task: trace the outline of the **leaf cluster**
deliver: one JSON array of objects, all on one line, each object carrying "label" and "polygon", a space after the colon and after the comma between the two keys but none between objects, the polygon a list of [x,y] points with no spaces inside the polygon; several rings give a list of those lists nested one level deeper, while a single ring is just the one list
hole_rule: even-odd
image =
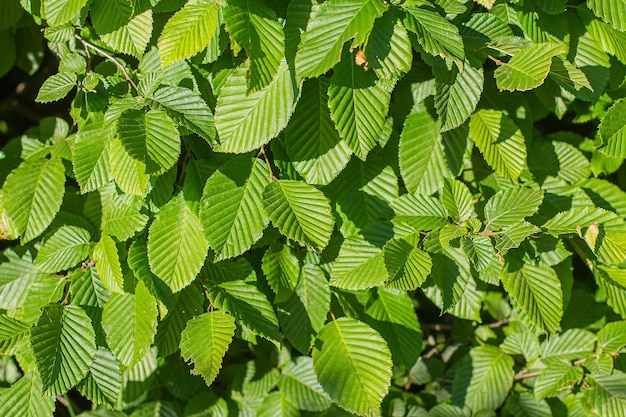
[{"label": "leaf cluster", "polygon": [[0,4],[0,74],[39,72],[45,50],[58,61],[58,69],[43,81],[35,100],[45,106],[68,103],[61,117],[46,117],[7,143],[0,153],[0,284],[0,416],[49,416],[63,406],[74,416],[79,396],[92,406],[80,416],[402,416],[623,416],[626,405],[626,199],[623,160],[626,156],[626,8],[621,0],[325,0],[3,0]]}]

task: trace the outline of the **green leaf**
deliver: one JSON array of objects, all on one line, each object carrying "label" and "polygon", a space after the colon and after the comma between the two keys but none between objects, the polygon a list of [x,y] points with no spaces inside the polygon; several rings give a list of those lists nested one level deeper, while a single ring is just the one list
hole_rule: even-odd
[{"label": "green leaf", "polygon": [[265,87],[249,93],[247,85],[246,74],[249,70],[249,61],[245,62],[229,75],[220,91],[215,111],[215,123],[219,136],[220,143],[218,148],[220,152],[243,153],[253,150],[267,143],[281,132],[285,128],[294,109],[298,93],[298,88],[293,79],[291,70],[283,58],[274,78]]},{"label": "green leaf", "polygon": [[19,21],[19,20],[23,14],[24,10],[19,0],[9,0],[4,2],[3,1],[0,11],[0,31],[3,31],[9,28]]},{"label": "green leaf", "polygon": [[202,225],[194,212],[186,205],[183,194],[180,193],[166,204],[157,215],[149,230],[148,241],[148,253],[150,266],[155,275],[165,282],[173,292],[178,292],[193,281],[201,268],[208,251],[208,244],[202,231]]},{"label": "green leaf", "polygon": [[476,108],[482,94],[484,81],[484,72],[482,67],[477,69],[468,63],[463,66],[463,72],[459,72],[458,66],[453,66],[450,70],[434,67],[433,72],[436,80],[435,107],[441,121],[441,131],[448,131],[462,125],[470,116]]},{"label": "green leaf", "polygon": [[280,343],[281,336],[278,327],[278,321],[272,306],[262,292],[255,286],[240,280],[224,282],[207,287],[208,292],[208,296],[214,306],[231,314],[240,324],[245,326],[251,331],[276,344]]},{"label": "green leaf", "polygon": [[244,47],[250,60],[250,68],[247,77],[249,91],[253,92],[264,87],[270,83],[277,71],[285,52],[285,38],[282,27],[273,10],[264,2],[260,0],[230,0],[224,11],[224,20],[228,31],[233,42]]},{"label": "green leaf", "polygon": [[318,335],[313,352],[314,369],[320,383],[324,390],[337,404],[349,411],[362,416],[379,414],[382,400],[387,395],[390,386],[392,361],[391,354],[383,338],[374,330],[363,323],[353,319],[343,317],[329,323],[322,329]]},{"label": "green leaf", "polygon": [[155,339],[155,343],[161,356],[167,356],[173,354],[179,349],[180,337],[187,323],[192,317],[203,313],[205,310],[204,304],[206,300],[202,289],[198,283],[193,283],[177,293],[174,307],[168,306],[168,313],[166,317],[160,321]]},{"label": "green leaf", "polygon": [[221,4],[218,0],[195,0],[188,2],[170,18],[164,27],[158,41],[159,52],[162,66],[166,67],[171,64],[191,57],[204,50],[219,29]]},{"label": "green leaf", "polygon": [[263,196],[263,204],[269,218],[276,227],[287,237],[302,243],[311,245],[320,250],[326,247],[330,239],[334,226],[334,220],[332,216],[328,200],[323,193],[314,187],[303,182],[290,180],[272,181],[265,189]]},{"label": "green leaf", "polygon": [[443,250],[438,240],[428,239],[425,248],[430,254],[433,264],[430,275],[430,279],[426,281],[427,287],[423,285],[422,289],[442,310],[446,311],[454,307],[462,298],[467,289],[471,273],[469,260],[460,248],[449,247]]},{"label": "green leaf", "polygon": [[516,181],[526,165],[526,147],[522,133],[512,120],[501,112],[496,110],[480,110],[471,116],[470,123],[470,134],[489,165],[499,174]]},{"label": "green leaf", "polygon": [[143,55],[148,44],[151,38],[153,26],[153,19],[152,10],[148,9],[132,17],[129,22],[112,32],[101,35],[102,40],[115,51],[131,55],[135,57],[139,58]]},{"label": "green leaf", "polygon": [[142,198],[134,195],[120,194],[114,192],[109,194],[103,193],[101,227],[102,232],[116,238],[119,242],[127,240],[145,227],[148,217],[140,212],[142,205]]},{"label": "green leaf", "polygon": [[54,397],[43,394],[43,388],[41,380],[37,372],[33,371],[25,375],[7,389],[0,393],[0,413],[4,416],[39,417],[52,416],[55,408]]},{"label": "green leaf", "polygon": [[113,178],[110,171],[109,156],[108,152],[109,144],[108,136],[111,131],[108,129],[102,129],[102,120],[98,119],[97,121],[83,125],[76,137],[72,152],[72,159],[75,176],[82,193],[91,192],[107,184]]},{"label": "green leaf", "polygon": [[552,417],[552,409],[546,400],[536,400],[530,392],[522,392],[518,394],[516,393],[510,396],[505,405],[505,409],[515,417]]},{"label": "green leaf", "polygon": [[603,179],[596,178],[592,178],[585,181],[580,185],[583,190],[591,199],[596,206],[604,209],[613,211],[621,217],[626,217],[626,193],[615,184]]},{"label": "green leaf", "polygon": [[605,155],[618,158],[626,158],[626,99],[622,99],[615,102],[609,109],[604,116],[599,127],[599,131],[602,143],[597,149]]},{"label": "green leaf", "polygon": [[395,213],[394,222],[396,221],[410,225],[418,230],[435,230],[447,223],[447,213],[441,201],[433,197],[419,194],[414,195],[406,194],[393,201],[391,205]]},{"label": "green leaf", "polygon": [[314,336],[325,325],[330,306],[331,294],[326,275],[319,266],[307,264],[303,268],[294,292],[289,299],[278,307],[278,318],[282,329],[289,342],[299,351],[305,354],[309,352]]},{"label": "green leaf", "polygon": [[388,110],[391,94],[384,81],[379,81],[375,74],[357,66],[354,59],[349,54],[345,54],[342,60],[334,69],[328,93],[328,104],[330,111],[330,115],[341,137],[354,154],[364,161],[368,153],[378,142],[382,134]]},{"label": "green leaf", "polygon": [[269,167],[259,159],[242,156],[231,160],[216,170],[207,180],[200,203],[199,217],[204,228],[206,237],[210,246],[216,253],[216,261],[237,256],[249,249],[251,245],[260,239],[269,221],[263,209],[262,199],[263,191],[270,181]]},{"label": "green leaf", "polygon": [[411,298],[407,293],[378,288],[377,292],[378,297],[365,311],[369,317],[365,319],[373,328],[377,330],[388,344],[395,366],[405,366],[407,370],[412,368],[418,360],[422,344],[422,333]]},{"label": "green leaf", "polygon": [[348,162],[351,156],[351,151],[339,135],[330,116],[328,105],[328,99],[329,79],[325,76],[305,81],[295,112],[284,132],[284,142],[288,155],[296,170],[311,184],[327,185],[341,172]]},{"label": "green leaf", "polygon": [[473,210],[472,196],[466,185],[460,181],[451,179],[453,180],[446,180],[441,194],[441,200],[443,205],[446,209],[449,216],[457,222],[463,222],[472,216]]},{"label": "green leaf", "polygon": [[533,89],[539,86],[543,83],[549,72],[553,57],[567,52],[562,44],[552,43],[540,43],[528,47],[521,50],[512,57],[509,62],[500,66],[494,73],[497,83],[498,89],[506,91],[525,91]]},{"label": "green leaf", "polygon": [[391,13],[388,12],[383,14],[380,18],[376,19],[367,43],[364,49],[365,56],[369,62],[365,64],[372,68],[379,78],[392,79],[401,72],[407,73],[411,68],[413,58],[412,53],[412,48],[408,34],[400,20]]},{"label": "green leaf", "polygon": [[262,259],[262,270],[269,284],[276,296],[273,302],[278,303],[286,301],[292,295],[299,280],[300,268],[300,263],[292,248],[288,246],[280,244],[270,246],[266,251]]},{"label": "green leaf", "polygon": [[36,101],[42,103],[57,101],[65,97],[77,84],[77,75],[72,72],[60,72],[49,77],[42,85],[36,98]]},{"label": "green leaf", "polygon": [[148,97],[156,103],[177,123],[184,126],[206,140],[209,144],[215,140],[215,129],[212,111],[201,96],[186,88],[175,86],[162,85]]},{"label": "green leaf", "polygon": [[188,362],[192,362],[195,366],[190,372],[195,375],[201,375],[205,381],[206,385],[210,386],[213,381],[216,377],[221,367],[223,358],[226,353],[235,333],[235,321],[231,316],[221,311],[211,311],[195,317],[188,321],[186,326],[181,335],[180,350],[181,348],[181,356]]},{"label": "green leaf", "polygon": [[543,224],[543,229],[554,235],[576,233],[578,227],[582,228],[590,226],[593,222],[602,223],[609,222],[618,218],[616,214],[610,211],[597,207],[576,207],[557,214],[552,218]]},{"label": "green leaf", "polygon": [[37,257],[36,263],[41,271],[54,273],[68,269],[86,258],[89,254],[91,236],[87,230],[73,226],[65,225],[57,229],[49,239],[45,241],[40,250]]},{"label": "green leaf", "polygon": [[29,290],[33,287],[35,283],[44,281],[50,275],[42,273],[33,263],[29,253],[25,254],[21,257],[9,250],[3,253],[8,258],[8,262],[4,262],[0,264],[0,308],[8,310],[21,308],[27,302]]},{"label": "green leaf", "polygon": [[157,310],[156,301],[142,282],[138,282],[134,294],[112,294],[104,307],[102,315],[102,326],[105,332],[107,344],[117,359],[126,367],[131,368],[140,362],[148,352],[157,330]]},{"label": "green leaf", "polygon": [[580,366],[573,366],[569,363],[559,360],[552,360],[547,363],[547,367],[542,370],[540,374],[536,379],[534,393],[536,400],[540,400],[549,397],[554,397],[570,389],[582,379],[583,371]]},{"label": "green leaf", "polygon": [[564,87],[578,91],[584,88],[590,90],[594,90],[584,72],[568,61],[554,56],[549,74],[558,84]]},{"label": "green leaf", "polygon": [[376,0],[330,0],[321,5],[319,10],[308,23],[306,30],[302,36],[295,62],[297,75],[300,79],[316,77],[325,73],[340,61],[343,44],[347,41],[354,38],[353,47],[364,43],[374,24],[375,19],[383,14],[388,7]]},{"label": "green leaf", "polygon": [[615,353],[620,351],[626,344],[626,321],[621,321],[619,322],[607,323],[597,334],[599,348],[606,352]]},{"label": "green leaf", "polygon": [[124,147],[119,139],[115,138],[110,142],[109,151],[111,173],[117,185],[123,193],[135,195],[143,197],[148,193],[148,184],[150,177],[146,172],[146,167],[143,162],[133,158]]},{"label": "green leaf", "polygon": [[289,401],[285,397],[281,392],[272,392],[265,396],[261,405],[257,410],[257,417],[296,417],[300,416],[299,410]]},{"label": "green leaf", "polygon": [[480,236],[464,237],[461,238],[461,245],[463,250],[477,271],[481,271],[487,268],[492,263],[495,258],[494,248],[489,237],[478,235]]},{"label": "green leaf", "polygon": [[512,187],[497,193],[489,199],[484,209],[486,230],[497,230],[514,225],[528,216],[532,215],[537,211],[543,200],[543,192],[520,187]]},{"label": "green leaf", "polygon": [[4,314],[0,314],[0,354],[9,356],[14,353],[13,350],[18,343],[22,340],[22,338],[28,334],[31,326],[28,324],[12,318]]},{"label": "green leaf", "polygon": [[561,287],[561,282],[553,269],[546,266],[537,266],[527,263],[520,267],[508,265],[503,271],[501,277],[503,285],[517,306],[525,312],[533,323],[540,328],[549,332],[554,332],[560,323],[563,312],[563,293]]},{"label": "green leaf", "polygon": [[626,62],[626,47],[623,42],[626,40],[626,33],[622,31],[617,30],[612,26],[601,21],[593,18],[589,12],[585,12],[581,10],[580,14],[583,19],[589,34],[593,39],[601,51],[608,53],[614,56],[622,63]]},{"label": "green leaf", "polygon": [[464,406],[475,412],[479,410],[496,410],[504,401],[514,383],[513,358],[503,352],[497,347],[489,345],[482,345],[471,349],[469,354],[465,358],[456,372],[452,388],[452,397],[453,403],[459,406]]},{"label": "green leaf", "polygon": [[595,15],[611,25],[616,29],[623,32],[626,31],[626,6],[623,2],[616,0],[588,0],[587,3],[588,7],[593,11]]},{"label": "green leaf", "polygon": [[101,35],[112,32],[127,24],[131,18],[133,13],[133,5],[130,0],[96,0],[91,2],[90,14],[93,26],[97,33]]},{"label": "green leaf", "polygon": [[146,173],[158,175],[163,173],[169,169],[177,162],[180,152],[180,138],[175,123],[165,112],[158,110],[150,110],[146,112],[139,110],[128,110],[121,114],[117,124],[117,133],[123,145],[131,157],[144,164]]},{"label": "green leaf", "polygon": [[124,283],[118,251],[114,241],[110,236],[103,234],[100,240],[93,249],[93,259],[96,264],[96,269],[106,289],[112,292],[123,292],[122,288]]},{"label": "green leaf", "polygon": [[330,285],[339,288],[351,290],[366,289],[381,285],[390,278],[386,268],[383,251],[383,246],[393,235],[391,224],[384,222],[378,222],[366,227],[361,233],[350,236],[343,241],[341,248],[332,268]]},{"label": "green leaf", "polygon": [[22,238],[24,243],[32,240],[45,231],[55,217],[61,206],[65,190],[65,182],[64,167],[60,158],[54,157],[47,159],[31,158],[21,163],[5,180],[2,190],[9,198],[3,199],[2,203],[4,207],[6,215]]},{"label": "green leaf", "polygon": [[595,223],[590,226],[585,235],[587,242],[590,247],[596,254],[600,262],[604,264],[611,265],[619,264],[626,261],[626,225],[620,224],[611,226],[607,225],[600,225],[598,228]]},{"label": "green leaf", "polygon": [[86,4],[88,0],[43,0],[43,9],[47,23],[51,26],[58,26],[68,22],[74,18]]},{"label": "green leaf", "polygon": [[587,330],[574,328],[566,330],[563,334],[551,335],[546,339],[542,345],[541,355],[544,361],[559,360],[572,361],[591,354],[594,350],[596,339],[595,335],[591,332]]},{"label": "green leaf", "polygon": [[626,398],[623,397],[626,390],[626,374],[617,370],[614,374],[606,376],[588,376],[585,380],[587,384],[581,389],[591,413],[598,415],[610,417],[619,416],[624,416],[626,408]]},{"label": "green leaf", "polygon": [[82,308],[70,305],[51,304],[44,308],[38,322],[31,330],[31,343],[44,390],[50,394],[56,395],[65,393],[80,381],[87,373],[96,351],[95,334],[90,318]]},{"label": "green leaf", "polygon": [[330,407],[332,402],[319,383],[314,370],[312,358],[307,356],[299,356],[285,365],[282,371],[281,378],[278,383],[281,392],[285,397],[285,399],[293,404],[299,409],[314,412],[320,412]]},{"label": "green leaf", "polygon": [[531,148],[528,157],[528,165],[531,172],[538,182],[544,182],[548,176],[552,176],[560,178],[572,184],[589,177],[591,167],[589,161],[585,155],[574,146],[564,142],[554,141],[549,142],[541,142]]},{"label": "green leaf", "polygon": [[496,248],[499,252],[504,253],[511,249],[519,247],[522,242],[529,236],[540,233],[541,229],[530,223],[523,220],[504,229],[501,234],[496,236]]},{"label": "green leaf", "polygon": [[122,391],[122,370],[119,362],[109,350],[104,348],[99,348],[96,352],[92,363],[90,367],[90,372],[85,379],[82,380],[78,387],[79,392],[95,403],[108,405],[116,403]]},{"label": "green leaf", "polygon": [[138,277],[152,295],[157,299],[159,313],[163,316],[171,312],[175,306],[179,296],[172,293],[168,286],[151,272],[147,254],[147,243],[144,239],[133,241],[128,251],[128,255],[127,262],[135,277]]},{"label": "green leaf", "polygon": [[418,193],[429,194],[430,189],[425,192],[420,190],[428,179],[429,171],[433,171],[433,167],[443,163],[443,150],[439,141],[440,121],[424,108],[410,114],[405,119],[399,143],[399,162],[401,174],[409,193]]},{"label": "green leaf", "polygon": [[416,7],[405,9],[406,15],[404,22],[406,27],[417,35],[418,42],[427,53],[434,56],[439,56],[443,58],[456,58],[462,60],[465,55],[463,45],[463,41],[459,33],[458,28],[436,12]]},{"label": "green leaf", "polygon": [[[349,236],[359,232],[369,224],[392,217],[393,213],[389,205],[398,196],[399,190],[398,179],[392,167],[383,159],[372,154],[366,163],[354,157],[341,175],[336,179],[328,190],[329,197],[334,203],[334,209],[339,216],[337,223],[343,236]],[[346,184],[355,184],[355,187],[347,187]]]},{"label": "green leaf", "polygon": [[408,291],[417,289],[424,283],[432,268],[432,261],[429,254],[401,239],[392,239],[383,247],[383,256],[389,279],[385,285],[389,288]]}]

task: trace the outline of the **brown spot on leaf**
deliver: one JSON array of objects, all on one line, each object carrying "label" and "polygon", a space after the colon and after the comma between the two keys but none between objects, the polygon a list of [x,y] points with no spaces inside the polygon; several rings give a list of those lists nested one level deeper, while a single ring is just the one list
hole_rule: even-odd
[{"label": "brown spot on leaf", "polygon": [[356,65],[361,66],[363,66],[364,70],[368,71],[368,63],[366,58],[365,55],[362,50],[358,50],[355,55],[355,61]]}]

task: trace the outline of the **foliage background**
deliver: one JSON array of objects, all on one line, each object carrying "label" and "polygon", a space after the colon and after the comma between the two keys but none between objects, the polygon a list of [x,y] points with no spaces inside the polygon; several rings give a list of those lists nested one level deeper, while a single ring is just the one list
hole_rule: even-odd
[{"label": "foliage background", "polygon": [[626,416],[626,364],[622,352],[626,343],[626,201],[623,159],[626,155],[626,7],[622,1],[362,0],[282,0],[4,0],[0,5],[0,131],[4,145],[0,154],[0,370],[0,415],[165,416],[310,416],[314,415],[473,416]]}]

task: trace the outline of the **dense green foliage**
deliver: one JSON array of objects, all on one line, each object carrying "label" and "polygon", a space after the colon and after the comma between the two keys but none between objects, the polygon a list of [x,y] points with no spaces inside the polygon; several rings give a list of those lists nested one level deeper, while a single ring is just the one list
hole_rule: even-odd
[{"label": "dense green foliage", "polygon": [[91,416],[428,416],[626,416],[626,265],[626,167],[626,7],[623,0],[0,0],[0,75],[27,85],[43,73],[35,100],[57,117],[36,118],[26,127],[0,111],[0,131],[10,137],[0,153],[0,415],[43,417],[53,414]]}]

